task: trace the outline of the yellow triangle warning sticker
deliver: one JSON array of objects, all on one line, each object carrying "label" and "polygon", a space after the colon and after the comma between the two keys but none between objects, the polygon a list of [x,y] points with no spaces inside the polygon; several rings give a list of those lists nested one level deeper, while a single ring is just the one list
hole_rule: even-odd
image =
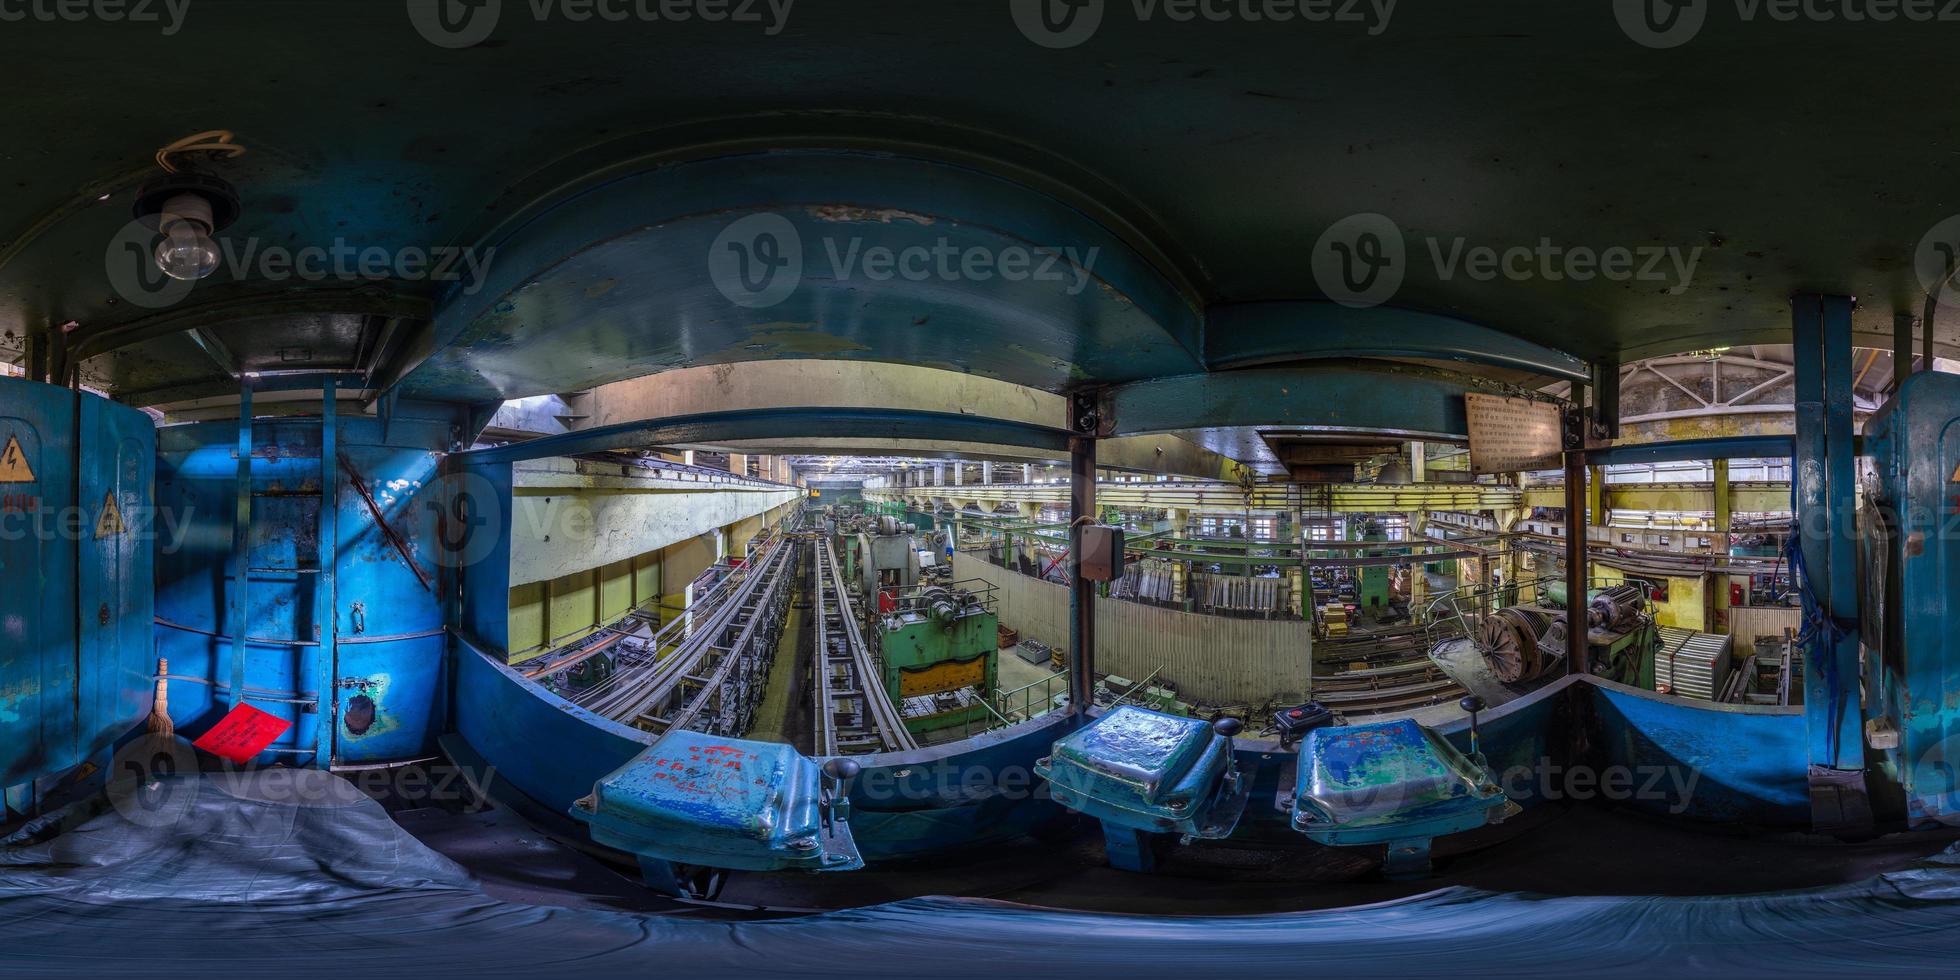
[{"label": "yellow triangle warning sticker", "polygon": [[1955,470],[1950,478],[1950,482],[1960,483],[1960,465],[1957,465]]},{"label": "yellow triangle warning sticker", "polygon": [[103,509],[96,526],[95,537],[99,540],[124,534],[128,530],[112,491],[105,495]]},{"label": "yellow triangle warning sticker", "polygon": [[17,437],[10,434],[4,450],[0,452],[0,483],[27,483],[34,482],[36,478],[22,450]]}]

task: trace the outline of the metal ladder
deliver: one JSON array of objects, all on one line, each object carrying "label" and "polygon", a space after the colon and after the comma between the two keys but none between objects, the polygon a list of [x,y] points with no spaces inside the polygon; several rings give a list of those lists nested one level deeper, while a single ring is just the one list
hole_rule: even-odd
[{"label": "metal ladder", "polygon": [[[311,757],[314,768],[331,769],[335,720],[333,692],[338,669],[334,603],[337,542],[337,496],[336,381],[323,381],[320,474],[320,491],[316,494],[286,493],[282,496],[317,496],[320,500],[316,567],[252,567],[250,562],[251,534],[255,496],[252,468],[254,453],[253,380],[248,376],[241,385],[237,450],[236,503],[233,530],[233,583],[227,629],[232,642],[228,701],[235,707],[253,700],[297,705],[301,713],[311,704],[317,716],[315,745],[310,748],[267,748],[266,753]],[[314,593],[314,618],[319,637],[313,645],[298,637],[292,641],[259,641],[298,646],[318,645],[319,651],[312,698],[304,697],[303,690],[290,697],[253,693],[247,682],[251,577],[255,572],[317,576]]]}]

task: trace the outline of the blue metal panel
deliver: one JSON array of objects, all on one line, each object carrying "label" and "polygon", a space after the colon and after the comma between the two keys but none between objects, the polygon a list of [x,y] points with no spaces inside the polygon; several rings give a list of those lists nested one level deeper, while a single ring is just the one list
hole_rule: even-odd
[{"label": "blue metal panel", "polygon": [[1217,371],[1320,358],[1380,357],[1449,360],[1509,368],[1582,382],[1589,378],[1586,363],[1568,353],[1541,346],[1491,328],[1452,317],[1391,307],[1353,308],[1326,301],[1282,301],[1219,305],[1206,310],[1204,355],[1207,369]]},{"label": "blue metal panel", "polygon": [[234,508],[232,525],[231,586],[227,627],[233,637],[229,673],[229,701],[235,706],[245,703],[248,665],[248,639],[253,622],[250,606],[251,527],[254,514],[253,459],[254,452],[253,383],[248,377],[241,384],[236,434]]},{"label": "blue metal panel", "polygon": [[[74,394],[66,390],[0,376],[0,453],[6,454],[11,482],[0,484],[0,523],[9,533],[0,536],[0,572],[8,585],[0,590],[0,787],[10,787],[74,763],[76,736],[74,710],[66,702],[73,697],[76,552],[55,534],[61,511],[74,502]],[[34,479],[24,480],[23,465]]]},{"label": "blue metal panel", "polygon": [[85,529],[80,538],[79,594],[80,650],[80,755],[87,759],[103,753],[149,711],[155,674],[153,548],[151,537],[160,530],[153,502],[156,434],[149,416],[95,397],[79,397],[82,451],[78,476],[78,498]]},{"label": "blue metal panel", "polygon": [[[315,758],[323,739],[316,702],[323,679],[332,678],[327,698],[340,763],[389,761],[432,754],[444,721],[442,609],[436,594],[407,563],[430,575],[441,559],[436,538],[437,458],[449,435],[448,421],[396,419],[385,442],[378,419],[342,418],[337,421],[335,514],[322,520],[322,424],[317,417],[257,421],[251,483],[254,505],[245,560],[250,577],[245,691],[255,706],[294,722],[294,728],[272,747],[265,760],[302,761]],[[206,683],[172,682],[172,713],[191,734],[216,721],[216,703],[230,697],[228,654],[236,638],[225,617],[236,569],[231,552],[235,428],[226,422],[172,427],[160,433],[159,498],[187,520],[181,543],[158,545],[158,642],[177,674],[206,679]],[[323,660],[327,577],[318,573],[322,526],[335,526],[332,609],[337,665]],[[357,476],[402,544],[399,548],[381,528],[354,484]]]},{"label": "blue metal panel", "polygon": [[668,734],[625,765],[597,782],[590,795],[575,803],[571,814],[589,824],[594,841],[650,859],[731,869],[843,871],[863,867],[847,823],[829,816],[823,776],[816,764],[787,745],[713,736],[682,730]]},{"label": "blue metal panel", "polygon": [[155,430],[146,415],[87,394],[10,378],[0,378],[0,582],[0,752],[0,787],[17,810],[32,807],[51,778],[108,749],[117,736],[140,724],[148,703],[155,652],[148,634],[151,595],[149,534],[153,517],[151,474]]},{"label": "blue metal panel", "polygon": [[[318,508],[319,524],[315,564],[319,577],[315,584],[313,618],[315,623],[330,623],[334,620],[337,542],[337,507],[322,506]],[[339,486],[338,464],[336,383],[330,378],[322,383],[321,487],[332,488]],[[313,685],[316,692],[335,689],[337,676],[337,629],[322,629],[319,634],[321,646]],[[334,725],[320,724],[316,726],[314,763],[317,767],[330,769],[335,759]]]},{"label": "blue metal panel", "polygon": [[1494,775],[1456,749],[1441,735],[1405,718],[1397,721],[1316,729],[1306,735],[1298,755],[1294,790],[1289,800],[1293,826],[1316,842],[1334,846],[1388,844],[1386,870],[1395,875],[1427,873],[1431,839],[1499,822],[1517,809],[1505,796]]},{"label": "blue metal panel", "polygon": [[1793,301],[1793,357],[1796,388],[1794,462],[1796,513],[1804,569],[1811,587],[1804,596],[1807,621],[1835,622],[1844,632],[1828,629],[1810,631],[1805,656],[1805,704],[1811,735],[1811,764],[1848,772],[1864,769],[1862,718],[1860,710],[1855,564],[1846,564],[1843,549],[1851,546],[1855,486],[1851,478],[1849,362],[1851,358],[1849,300],[1841,297],[1797,296]]},{"label": "blue metal panel", "polygon": [[1914,826],[1960,825],[1960,632],[1953,626],[1953,600],[1960,591],[1960,543],[1952,533],[1960,505],[1960,376],[1922,371],[1908,377],[1894,396],[1866,425],[1878,478],[1874,516],[1888,533],[1873,540],[1869,560],[1881,566],[1887,586],[1883,601],[1878,668],[1871,685],[1874,717],[1888,717],[1897,733],[1898,745],[1884,751],[1886,773],[1901,786],[1907,818]]},{"label": "blue metal panel", "polygon": [[[788,357],[824,357],[918,363],[1059,391],[1086,378],[1125,380],[1198,370],[1200,315],[1196,301],[1120,236],[1074,204],[972,168],[889,153],[781,149],[650,165],[635,172],[619,172],[511,222],[496,240],[486,280],[449,296],[437,314],[432,354],[402,382],[410,393],[470,402],[574,390],[672,367]],[[738,219],[769,214],[802,261],[796,288],[766,308],[739,307],[718,289],[710,261]],[[1064,278],[968,274],[866,274],[854,263],[871,248],[953,250],[952,254],[1005,255],[1011,249],[1079,258],[1050,269]]]},{"label": "blue metal panel", "polygon": [[[1056,738],[1077,726],[1077,716],[1059,712],[955,744],[897,753],[852,757],[864,767],[850,785],[852,835],[864,858],[873,861],[920,856],[1016,838],[1061,815],[1034,774],[1035,761],[1048,753]],[[549,813],[563,813],[608,774],[626,764],[655,741],[654,736],[590,713],[549,693],[460,638],[454,645],[456,681],[456,731],[486,764],[492,793],[518,793]]]},{"label": "blue metal panel", "polygon": [[441,502],[445,521],[441,532],[452,563],[457,564],[461,591],[458,628],[481,648],[502,654],[508,652],[511,523],[502,516],[508,513],[514,494],[514,468],[510,462],[462,467],[444,480],[447,495]]},{"label": "blue metal panel", "polygon": [[1672,817],[1763,827],[1798,827],[1810,824],[1805,725],[1801,709],[1714,704],[1670,697],[1590,677],[1593,688],[1588,713],[1593,732],[1589,740],[1600,774],[1621,766],[1630,778],[1622,804]]},{"label": "blue metal panel", "polygon": [[1056,742],[1052,756],[1037,765],[1037,772],[1049,781],[1054,800],[1110,824],[1150,832],[1174,832],[1203,837],[1225,837],[1235,827],[1245,801],[1245,790],[1233,762],[1232,739],[1216,734],[1208,723],[1124,705]]}]

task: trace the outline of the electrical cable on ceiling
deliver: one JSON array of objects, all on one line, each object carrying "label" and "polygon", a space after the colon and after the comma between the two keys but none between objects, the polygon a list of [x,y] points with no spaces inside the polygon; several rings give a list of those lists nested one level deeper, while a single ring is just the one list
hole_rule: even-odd
[{"label": "electrical cable on ceiling", "polygon": [[198,152],[221,154],[228,158],[234,158],[248,152],[245,147],[236,143],[234,134],[227,130],[212,130],[191,135],[175,141],[159,149],[155,156],[158,166],[168,173],[180,173],[180,167],[172,161],[172,157],[183,154]]}]

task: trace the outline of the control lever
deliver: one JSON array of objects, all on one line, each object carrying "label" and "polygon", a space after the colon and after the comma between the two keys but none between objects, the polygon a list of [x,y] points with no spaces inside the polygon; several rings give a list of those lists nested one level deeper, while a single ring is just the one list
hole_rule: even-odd
[{"label": "control lever", "polygon": [[824,828],[827,836],[833,833],[834,823],[839,820],[848,821],[850,814],[850,804],[846,785],[861,772],[861,764],[847,757],[834,757],[823,763],[821,770],[827,781],[822,794]]},{"label": "control lever", "polygon": [[1234,755],[1231,740],[1243,731],[1244,725],[1240,719],[1228,716],[1215,719],[1212,723],[1213,732],[1227,740],[1226,755],[1227,762],[1224,786],[1235,786],[1239,773]]},{"label": "control lever", "polygon": [[1484,764],[1479,744],[1478,713],[1486,707],[1486,702],[1480,697],[1473,694],[1462,698],[1458,706],[1470,714],[1470,755],[1480,766]]}]

